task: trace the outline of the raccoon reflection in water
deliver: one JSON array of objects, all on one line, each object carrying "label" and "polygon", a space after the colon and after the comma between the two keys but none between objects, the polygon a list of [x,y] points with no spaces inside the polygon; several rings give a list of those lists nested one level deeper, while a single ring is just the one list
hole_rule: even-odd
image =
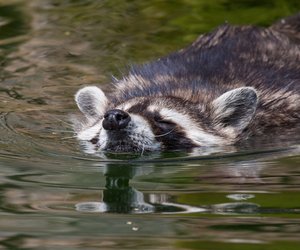
[{"label": "raccoon reflection in water", "polygon": [[280,20],[266,29],[252,26],[238,26],[224,25],[209,34],[202,35],[188,47],[149,63],[133,68],[128,75],[114,83],[115,88],[113,92],[107,95],[100,89],[94,86],[85,87],[78,91],[75,97],[78,107],[85,116],[86,122],[78,122],[76,131],[78,139],[86,142],[93,151],[136,152],[163,150],[189,149],[194,147],[237,144],[243,143],[250,138],[260,138],[265,135],[295,131],[299,128],[300,112],[299,90],[300,82],[300,14]]}]

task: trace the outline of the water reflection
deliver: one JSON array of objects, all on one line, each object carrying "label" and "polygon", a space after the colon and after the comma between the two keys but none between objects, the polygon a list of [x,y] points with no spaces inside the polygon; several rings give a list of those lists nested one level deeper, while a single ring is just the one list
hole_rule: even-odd
[{"label": "water reflection", "polygon": [[136,168],[130,166],[117,165],[107,166],[103,174],[106,176],[106,181],[105,190],[103,190],[103,198],[102,202],[94,202],[80,203],[75,206],[78,211],[101,212],[126,213],[148,213],[154,211],[154,207],[150,204],[145,202],[143,193],[135,189],[129,185],[129,181],[136,175]]},{"label": "water reflection", "polygon": [[217,214],[229,215],[232,214],[256,214],[260,212],[259,210],[260,206],[259,205],[255,203],[245,202],[234,202],[230,203],[218,204],[212,206],[212,213]]},{"label": "water reflection", "polygon": [[[241,154],[234,154],[228,162],[205,162],[206,156],[203,156],[204,164],[201,160],[201,156],[188,163],[176,163],[176,159],[169,158],[169,162],[165,157],[162,162],[158,159],[148,159],[143,162],[139,158],[125,160],[127,156],[123,155],[123,159],[118,162],[107,163],[100,168],[105,177],[105,188],[102,192],[100,201],[93,201],[81,202],[76,204],[76,210],[83,212],[116,213],[128,213],[132,214],[151,213],[171,214],[190,213],[222,215],[245,215],[268,214],[272,213],[277,214],[287,213],[292,214],[299,213],[299,211],[290,207],[284,209],[280,208],[271,208],[265,205],[261,196],[269,197],[272,192],[262,188],[261,184],[266,185],[269,181],[262,173],[268,169],[266,162],[266,155],[262,154],[260,161],[258,156],[253,160],[244,160]],[[172,186],[178,181],[184,183],[195,184],[195,189],[189,193],[185,189],[182,194],[179,190],[175,193],[161,191],[156,192],[150,191],[143,191],[134,187],[129,182],[136,177],[158,183],[164,183]],[[212,193],[216,198],[207,203],[209,194],[200,189],[204,188],[213,183],[219,185],[235,185],[234,191],[218,189],[218,195]],[[188,177],[190,171],[195,175],[199,174],[199,178]],[[162,177],[168,174],[168,181]],[[275,197],[279,197],[281,195],[274,192]],[[150,176],[152,175],[156,176],[154,181]]]},{"label": "water reflection", "polygon": [[[146,174],[142,167],[118,164],[108,164],[103,171],[106,178],[105,190],[103,190],[102,198],[102,202],[85,202],[76,204],[76,210],[83,212],[99,212],[122,213],[131,213],[135,214],[142,213],[153,213],[157,212],[162,213],[180,213],[203,212],[207,209],[171,202],[168,201],[168,196],[164,194],[146,194],[134,188],[130,185],[130,181],[135,175]],[[150,174],[152,168],[147,168]]]},{"label": "water reflection", "polygon": [[[247,153],[227,155],[237,151],[232,149],[210,151],[206,149],[188,155],[184,152],[166,153],[150,156],[138,156],[136,160],[122,159],[113,163],[111,155],[100,157],[83,154],[75,140],[61,138],[73,136],[65,122],[67,115],[76,111],[72,96],[83,85],[110,83],[110,74],[120,76],[120,70],[130,63],[144,62],[180,48],[192,41],[201,33],[208,31],[223,22],[269,24],[278,17],[286,16],[299,9],[299,1],[275,1],[270,4],[259,1],[252,1],[253,8],[238,1],[168,1],[90,1],[30,0],[0,1],[0,58],[1,64],[0,109],[0,141],[1,195],[0,248],[13,249],[116,249],[211,249],[258,248],[244,243],[262,243],[269,244],[257,247],[272,249],[299,249],[299,200],[300,180],[299,157],[286,158],[279,152],[270,152],[268,163],[256,152],[277,148],[272,137],[270,147],[250,145]],[[280,138],[280,148],[287,147]],[[99,161],[109,162],[100,166]],[[139,213],[153,213],[144,216]],[[180,213],[193,213],[186,216]]]},{"label": "water reflection", "polygon": [[[189,204],[189,202],[177,202],[177,197],[161,192],[154,193],[152,192],[142,192],[131,186],[130,181],[136,176],[146,176],[154,172],[158,175],[156,166],[162,166],[166,163],[160,162],[154,164],[144,161],[145,166],[141,166],[140,160],[137,158],[138,165],[133,164],[129,164],[124,161],[120,163],[107,163],[102,169],[105,176],[105,188],[102,192],[102,199],[98,201],[83,202],[76,204],[76,210],[83,212],[134,213],[132,214],[145,213],[162,213],[166,214],[193,213],[201,213],[226,215],[235,214],[254,214],[262,212],[260,209],[260,205],[253,202],[247,201],[256,197],[251,193],[240,193],[224,194],[225,197],[233,202],[210,204],[201,205],[201,190],[197,191],[195,195],[199,195],[199,199],[197,202],[197,206]],[[232,183],[261,183],[260,177],[260,173],[263,169],[261,164],[255,164],[255,161],[237,161],[233,163],[224,164],[221,169],[211,166],[211,174],[215,168],[219,179],[222,176],[226,176],[227,182],[230,178]],[[171,165],[170,168],[163,168],[170,175],[177,172],[176,163],[171,161],[167,165]],[[190,164],[193,169],[200,169],[201,163],[196,161]],[[202,173],[201,178],[209,178]],[[122,158],[126,158],[125,154]]]}]

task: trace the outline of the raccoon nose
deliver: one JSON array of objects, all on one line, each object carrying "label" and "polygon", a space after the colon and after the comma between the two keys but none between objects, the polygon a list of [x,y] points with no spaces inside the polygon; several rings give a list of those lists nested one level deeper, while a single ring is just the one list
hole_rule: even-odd
[{"label": "raccoon nose", "polygon": [[131,119],[128,113],[118,109],[114,109],[106,112],[104,116],[104,121],[103,119],[102,125],[105,130],[117,130],[124,129],[128,124]]}]

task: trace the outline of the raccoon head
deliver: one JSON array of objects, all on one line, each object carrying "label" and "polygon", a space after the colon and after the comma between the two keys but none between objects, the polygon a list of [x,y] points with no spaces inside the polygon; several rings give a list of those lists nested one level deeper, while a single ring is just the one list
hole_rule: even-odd
[{"label": "raccoon head", "polygon": [[96,87],[85,87],[77,92],[75,99],[78,106],[81,111],[86,117],[88,121],[88,125],[76,134],[80,140],[90,141],[97,149],[118,152],[134,152],[153,151],[163,149],[171,150],[205,146],[233,144],[236,139],[246,128],[255,114],[257,103],[257,95],[255,90],[250,87],[244,87],[231,90],[221,95],[208,103],[193,103],[180,97],[166,96],[135,97],[115,106],[114,104],[110,102],[102,90]]}]

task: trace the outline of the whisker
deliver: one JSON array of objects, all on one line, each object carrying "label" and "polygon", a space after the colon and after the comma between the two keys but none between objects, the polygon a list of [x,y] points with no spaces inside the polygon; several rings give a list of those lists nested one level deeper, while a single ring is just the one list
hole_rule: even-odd
[{"label": "whisker", "polygon": [[106,140],[105,139],[102,143],[98,143],[100,142],[98,141],[97,145],[101,148],[102,145],[108,141]]},{"label": "whisker", "polygon": [[55,132],[60,133],[74,133],[74,131],[68,130],[49,130],[50,132],[57,133]]},{"label": "whisker", "polygon": [[145,146],[146,145],[142,144],[142,150],[140,156],[143,156],[145,148]]},{"label": "whisker", "polygon": [[175,130],[175,128],[173,128],[173,129],[163,134],[154,136],[155,137],[161,137],[165,136],[169,134]]},{"label": "whisker", "polygon": [[73,137],[64,137],[60,139],[62,140],[67,140],[76,138],[76,136],[71,136]]},{"label": "whisker", "polygon": [[52,118],[68,126],[72,128],[74,126],[72,124],[65,121],[54,116],[50,115]]},{"label": "whisker", "polygon": [[108,139],[104,139],[106,140],[102,141],[102,143],[98,143],[101,141],[100,140],[99,138],[97,145],[98,148],[101,148],[103,144],[104,145],[106,142],[107,144]]}]

